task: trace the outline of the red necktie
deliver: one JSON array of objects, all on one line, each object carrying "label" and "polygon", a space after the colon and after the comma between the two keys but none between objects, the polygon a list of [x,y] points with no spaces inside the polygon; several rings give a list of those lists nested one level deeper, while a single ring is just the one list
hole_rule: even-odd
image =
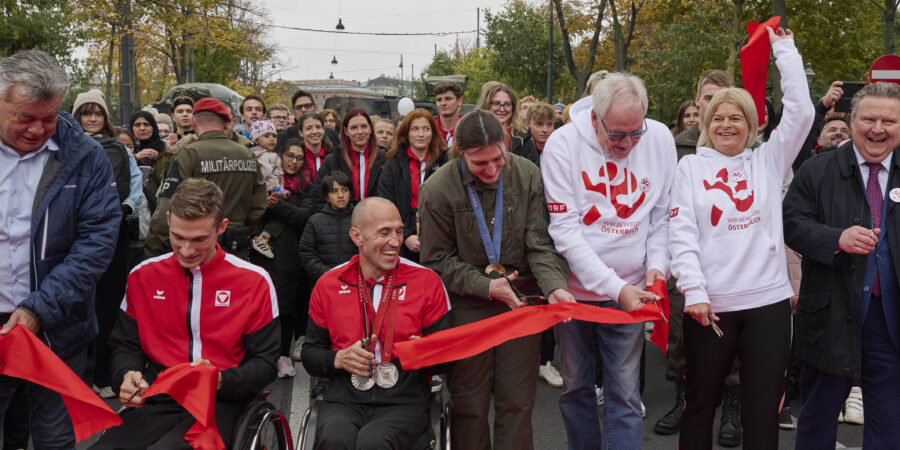
[{"label": "red necktie", "polygon": [[[878,175],[881,168],[881,163],[871,163],[867,162],[866,165],[869,169],[869,174],[866,186],[868,200],[872,214],[872,229],[879,228],[882,215],[883,199],[883,193],[878,180]],[[881,295],[880,286],[880,279],[877,266],[875,267],[875,276],[872,287],[872,295],[878,297]]]}]

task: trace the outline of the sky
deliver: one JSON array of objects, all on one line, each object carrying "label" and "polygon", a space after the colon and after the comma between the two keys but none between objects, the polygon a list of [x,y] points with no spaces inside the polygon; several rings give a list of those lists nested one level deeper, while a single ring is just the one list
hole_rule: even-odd
[{"label": "sky", "polygon": [[[311,32],[272,27],[267,35],[276,41],[279,51],[275,57],[285,69],[279,75],[283,80],[326,79],[333,72],[336,79],[365,81],[382,75],[399,78],[401,55],[403,59],[403,78],[409,80],[413,69],[417,77],[431,61],[437,44],[437,50],[453,48],[458,36],[372,36]],[[485,7],[495,11],[501,10],[505,0],[457,0],[446,2],[414,0],[326,0],[255,0],[269,10],[272,25],[278,26],[334,30],[340,16],[346,32],[429,33],[475,31],[477,16],[476,8],[481,8],[481,27],[483,31]],[[474,46],[476,37],[474,33],[458,34],[459,42]],[[331,65],[332,57],[337,59],[338,65]]]}]

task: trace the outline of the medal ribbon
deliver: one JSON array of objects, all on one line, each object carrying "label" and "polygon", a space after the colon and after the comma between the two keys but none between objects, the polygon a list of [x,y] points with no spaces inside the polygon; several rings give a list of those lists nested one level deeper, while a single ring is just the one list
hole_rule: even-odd
[{"label": "medal ribbon", "polygon": [[[465,186],[476,220],[481,238],[486,251],[487,257],[490,264],[499,264],[502,235],[503,207],[503,172],[501,167],[501,172],[498,180],[498,184],[494,208],[493,237],[489,232],[481,205],[474,187],[474,182],[465,184]],[[460,160],[460,167],[463,173],[465,173],[465,164],[464,160]]]},{"label": "medal ribbon", "polygon": [[[387,318],[388,326],[384,338],[380,339],[382,343],[382,362],[390,362],[393,342],[393,335],[396,319],[398,291],[394,290],[395,268],[386,275],[386,283],[381,295],[382,303],[376,314],[373,302],[368,293],[368,285],[363,278],[361,267],[358,267],[358,290],[361,307],[365,309],[363,316],[365,339],[374,334],[378,340],[384,323]],[[368,318],[375,315],[375,322],[373,327]],[[375,346],[370,344],[370,348],[374,351]]]},{"label": "medal ribbon", "polygon": [[639,311],[628,312],[615,308],[568,302],[537,306],[523,307],[468,324],[436,332],[422,338],[397,343],[395,350],[404,370],[412,370],[467,358],[478,354],[512,339],[539,333],[556,324],[570,318],[597,323],[622,324],[655,321],[651,341],[665,352],[668,338],[668,319],[669,307],[665,280],[659,280],[648,290],[661,297],[658,302],[645,304]]}]

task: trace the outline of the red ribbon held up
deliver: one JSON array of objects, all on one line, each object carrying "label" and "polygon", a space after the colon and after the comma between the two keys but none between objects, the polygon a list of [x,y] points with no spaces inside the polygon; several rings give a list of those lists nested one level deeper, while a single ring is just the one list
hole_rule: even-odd
[{"label": "red ribbon held up", "polygon": [[659,280],[649,289],[662,299],[654,304],[647,304],[642,309],[630,313],[614,308],[604,308],[578,303],[564,303],[523,307],[479,321],[430,334],[424,338],[395,343],[394,350],[404,370],[411,370],[462,359],[476,355],[488,349],[513,339],[542,332],[552,326],[569,318],[599,323],[622,324],[650,321],[657,321],[650,340],[665,352],[668,335],[668,299],[665,280]]},{"label": "red ribbon held up", "polygon": [[170,396],[183,407],[196,419],[196,423],[185,433],[185,440],[195,449],[209,449],[224,450],[225,447],[215,421],[215,396],[219,372],[216,367],[203,365],[192,366],[188,363],[182,363],[167,369],[160,374],[143,396],[145,398],[160,394],[166,394]]},{"label": "red ribbon held up", "polygon": [[780,22],[780,17],[776,16],[761,24],[753,22],[747,24],[749,39],[747,44],[740,51],[741,67],[744,89],[748,91],[754,100],[758,116],[758,124],[762,125],[765,120],[766,81],[769,64],[770,43],[766,27],[771,27],[776,30]]},{"label": "red ribbon held up", "polygon": [[18,325],[6,335],[0,335],[0,374],[25,380],[35,383],[60,394],[72,421],[76,440],[80,442],[103,430],[122,423],[122,419],[114,412],[53,352],[22,325]]}]

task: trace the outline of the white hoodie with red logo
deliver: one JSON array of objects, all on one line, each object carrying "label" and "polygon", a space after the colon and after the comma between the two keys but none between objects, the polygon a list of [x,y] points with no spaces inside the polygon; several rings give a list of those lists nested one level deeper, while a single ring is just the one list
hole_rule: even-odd
[{"label": "white hoodie with red logo", "polygon": [[590,301],[617,300],[620,291],[627,283],[644,289],[646,270],[656,269],[667,275],[669,264],[667,245],[669,192],[675,175],[677,156],[672,135],[666,126],[650,119],[646,120],[648,130],[625,159],[616,159],[600,146],[591,121],[592,97],[587,97],[575,103],[570,110],[571,122],[553,133],[548,140],[541,156],[541,168],[550,215],[549,231],[557,249],[568,261],[571,273],[567,287],[576,299]]},{"label": "white hoodie with red logo", "polygon": [[729,312],[766,306],[791,297],[793,293],[787,273],[783,239],[782,216],[782,184],[809,131],[815,112],[810,99],[802,60],[792,40],[781,40],[772,46],[782,78],[784,112],[780,124],[772,133],[768,142],[753,150],[746,149],[740,155],[729,157],[711,148],[699,147],[696,154],[683,157],[678,165],[678,174],[672,190],[671,216],[669,226],[669,238],[673,272],[679,290],[685,294],[685,306],[708,302],[713,312]]}]

